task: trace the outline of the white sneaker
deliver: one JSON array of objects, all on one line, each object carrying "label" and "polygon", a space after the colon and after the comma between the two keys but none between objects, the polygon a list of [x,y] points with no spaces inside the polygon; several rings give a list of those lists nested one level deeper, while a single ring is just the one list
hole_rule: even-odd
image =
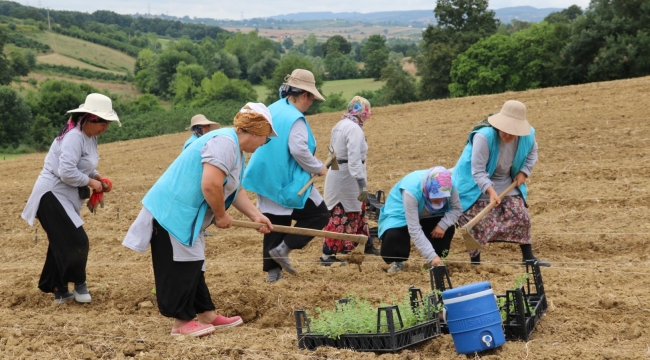
[{"label": "white sneaker", "polygon": [[404,263],[402,262],[394,262],[392,266],[387,270],[387,273],[391,274],[392,273],[396,273],[403,270],[404,268]]},{"label": "white sneaker", "polygon": [[91,301],[91,297],[88,291],[86,284],[86,282],[83,283],[79,285],[75,285],[74,288],[73,293],[76,301],[80,303],[90,303]]}]

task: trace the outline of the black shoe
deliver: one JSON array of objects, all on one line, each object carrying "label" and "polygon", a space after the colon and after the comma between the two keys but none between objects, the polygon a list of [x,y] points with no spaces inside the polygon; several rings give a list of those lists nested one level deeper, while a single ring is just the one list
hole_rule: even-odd
[{"label": "black shoe", "polygon": [[[547,261],[542,260],[535,258],[536,259],[531,259],[528,261],[533,260],[537,262],[538,266],[543,267],[550,267],[551,265],[551,263]],[[526,265],[527,260],[522,260],[522,265]]]},{"label": "black shoe", "polygon": [[320,261],[320,265],[323,266],[331,266],[332,264],[339,263],[343,266],[347,265],[347,263],[348,262],[337,259],[335,256],[328,256],[328,258],[324,260],[321,256]]},{"label": "black shoe", "polygon": [[366,246],[364,250],[364,254],[371,255],[380,256],[380,250],[375,248],[373,247],[375,246]]}]

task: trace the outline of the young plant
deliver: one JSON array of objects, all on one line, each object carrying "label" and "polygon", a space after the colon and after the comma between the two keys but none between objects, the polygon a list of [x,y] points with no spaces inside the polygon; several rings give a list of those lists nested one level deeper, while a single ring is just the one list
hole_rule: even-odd
[{"label": "young plant", "polygon": [[[506,293],[506,296],[497,298],[497,305],[500,311],[502,322],[507,320],[507,313],[515,313],[515,300],[513,297],[513,293]],[[519,275],[515,280],[515,285],[511,290],[516,290],[521,288],[526,282],[529,278],[531,274],[525,273]],[[528,310],[532,316],[536,316],[535,315],[534,307],[528,304]],[[506,309],[506,303],[509,303],[508,309]]]}]

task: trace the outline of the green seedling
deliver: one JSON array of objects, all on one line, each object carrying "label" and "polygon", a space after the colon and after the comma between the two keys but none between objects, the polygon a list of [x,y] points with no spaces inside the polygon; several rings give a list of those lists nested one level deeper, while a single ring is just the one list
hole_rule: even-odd
[{"label": "green seedling", "polygon": [[[515,312],[515,300],[512,293],[507,295],[511,298],[501,297],[497,298],[497,305],[500,311],[500,315],[503,322],[507,320],[507,314],[508,312],[512,313]],[[511,290],[516,290],[522,287],[530,277],[530,274],[526,273],[519,275],[515,280],[515,285]],[[536,316],[535,315],[534,307],[528,305],[528,310],[532,316]],[[506,309],[506,302],[509,302],[509,309]]]}]

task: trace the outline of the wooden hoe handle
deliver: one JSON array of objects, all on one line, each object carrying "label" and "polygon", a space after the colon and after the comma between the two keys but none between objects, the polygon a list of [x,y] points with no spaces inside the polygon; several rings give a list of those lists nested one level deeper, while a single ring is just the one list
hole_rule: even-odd
[{"label": "wooden hoe handle", "polygon": [[[340,233],[296,227],[277,225],[273,224],[273,232],[277,232],[290,234],[332,238],[340,240],[350,241],[361,244],[365,244],[369,238],[364,235],[344,234]],[[238,227],[244,227],[254,229],[259,229],[267,225],[260,223],[248,221],[232,220],[232,225]]]},{"label": "wooden hoe handle", "polygon": [[[311,178],[310,179],[297,194],[298,196],[302,196],[309,187],[311,185],[312,185],[315,180],[317,176],[316,174],[312,174]],[[336,157],[336,153],[332,151],[324,163],[325,167],[329,167],[332,162]]]},{"label": "wooden hoe handle", "polygon": [[[463,227],[468,231],[474,227],[488,212],[496,206],[496,201],[492,200],[488,205]],[[502,200],[505,196],[507,194],[511,191],[516,187],[516,182],[514,182],[509,185],[510,186],[499,195],[499,199]]]}]

